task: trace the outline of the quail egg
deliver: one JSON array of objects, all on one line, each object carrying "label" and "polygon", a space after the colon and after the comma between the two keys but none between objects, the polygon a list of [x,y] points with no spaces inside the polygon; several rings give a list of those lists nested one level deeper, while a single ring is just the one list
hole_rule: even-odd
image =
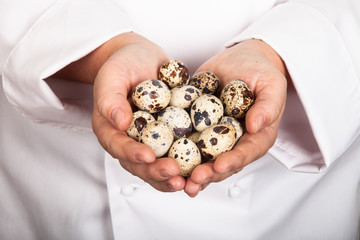
[{"label": "quail egg", "polygon": [[219,87],[220,80],[219,79],[214,73],[206,71],[201,72],[197,73],[190,78],[189,85],[195,86],[196,87],[201,90],[202,93],[205,94],[215,94],[217,90]]},{"label": "quail egg", "polygon": [[190,75],[188,70],[186,66],[181,61],[177,60],[172,60],[162,65],[159,70],[159,79],[166,83],[170,88],[171,88],[182,85],[187,84],[190,78]]},{"label": "quail egg", "polygon": [[189,85],[183,85],[171,89],[171,94],[170,105],[182,108],[186,110],[187,111],[189,111],[192,104],[197,98],[201,96],[201,93],[199,89],[193,86]]},{"label": "quail egg", "polygon": [[197,143],[199,139],[201,132],[193,131],[195,132],[190,133],[188,137],[186,137],[195,143]]},{"label": "quail egg", "polygon": [[235,128],[236,132],[236,140],[240,139],[244,132],[244,130],[240,122],[236,119],[232,117],[228,116],[223,116],[220,121],[219,123],[222,124],[230,124]]},{"label": "quail egg", "polygon": [[143,129],[139,138],[139,142],[143,143],[151,147],[153,150],[157,158],[164,156],[167,153],[173,142],[174,138],[172,129],[165,123],[161,121],[155,121],[148,123]]},{"label": "quail egg", "polygon": [[200,151],[204,161],[213,161],[221,154],[227,151],[231,150],[236,142],[236,131],[234,127],[230,124],[216,124],[204,130],[201,134],[198,141],[197,145]]},{"label": "quail egg", "polygon": [[223,105],[220,100],[220,99],[215,96],[210,94],[205,94],[207,95],[203,95],[195,100],[191,107],[190,114],[193,125],[196,130],[200,132],[209,127],[213,125],[218,123],[224,113]]},{"label": "quail egg", "polygon": [[246,113],[254,103],[254,96],[252,92],[245,82],[237,79],[232,81],[225,86],[221,93],[220,98],[224,105],[224,110],[226,115],[239,119],[244,118]]},{"label": "quail egg", "polygon": [[186,138],[180,138],[173,143],[169,151],[168,156],[169,157],[173,158],[176,160],[180,167],[180,175],[186,177],[190,176],[194,168],[201,163],[201,156],[200,152],[198,148],[194,142]]},{"label": "quail egg", "polygon": [[165,108],[169,104],[171,96],[170,90],[165,83],[159,80],[154,79],[150,79],[144,81],[137,85],[133,91],[132,98],[134,104],[141,110],[146,111],[150,113],[154,113],[159,111]]},{"label": "quail egg", "polygon": [[150,113],[143,111],[140,110],[133,113],[133,118],[130,125],[126,131],[126,132],[128,135],[129,136],[135,140],[138,141],[140,135],[143,128],[150,122],[155,121],[155,118]]},{"label": "quail egg", "polygon": [[157,120],[165,122],[173,131],[175,139],[181,138],[182,137],[186,137],[192,130],[192,123],[189,115],[184,109],[177,107],[172,106],[168,106],[168,107],[159,112],[158,115]]}]

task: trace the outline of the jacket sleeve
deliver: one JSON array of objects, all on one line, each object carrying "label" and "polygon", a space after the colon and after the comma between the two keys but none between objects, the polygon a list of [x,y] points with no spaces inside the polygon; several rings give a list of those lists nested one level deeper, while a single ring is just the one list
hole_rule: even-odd
[{"label": "jacket sleeve", "polygon": [[[353,142],[359,136],[360,120],[360,88],[359,84],[360,68],[360,2],[356,0],[337,0],[331,1],[319,0],[315,1],[299,0],[288,0],[278,4],[236,37],[229,42],[228,46],[241,41],[252,38],[261,39],[269,44],[283,59],[286,64],[300,101],[294,100],[293,96],[289,96],[284,116],[286,118],[281,125],[278,138],[273,148],[269,152],[290,169],[298,171],[317,172],[324,170],[334,162]],[[305,119],[310,127],[307,138],[302,139],[302,144],[296,134],[306,133],[306,126],[298,119]],[[292,103],[301,110],[294,111]]]},{"label": "jacket sleeve", "polygon": [[[88,97],[93,94],[80,94],[86,87],[80,87],[73,82],[72,92],[79,90],[78,99],[70,99],[65,94],[61,100],[45,79],[72,62],[84,56],[114,36],[131,30],[130,24],[126,15],[110,0],[79,0],[75,1],[69,0],[56,1],[39,15],[17,43],[5,61],[2,76],[4,91],[9,101],[20,113],[37,122],[53,124],[87,131],[91,129],[91,101]],[[34,17],[29,15],[29,19]],[[54,88],[58,87],[54,83]]]}]

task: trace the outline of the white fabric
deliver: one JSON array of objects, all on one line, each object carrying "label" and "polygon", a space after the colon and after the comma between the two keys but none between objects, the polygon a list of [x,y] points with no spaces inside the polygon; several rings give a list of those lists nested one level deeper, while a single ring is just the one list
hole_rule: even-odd
[{"label": "white fabric", "polygon": [[[313,164],[315,168],[307,171],[318,171],[337,159],[359,134],[360,112],[360,86],[359,80],[360,70],[355,71],[353,63],[343,41],[334,25],[328,21],[326,16],[309,6],[297,3],[280,4],[231,41],[237,42],[250,38],[259,38],[270,44],[280,55],[286,63],[288,69],[311,124],[316,139],[324,159],[324,165]],[[360,30],[356,27],[351,37],[360,35]],[[349,44],[353,51],[360,51],[359,46]],[[303,154],[294,154],[293,157],[303,159]],[[282,141],[282,132],[280,132],[279,141]],[[275,148],[272,153],[278,155]],[[301,56],[312,56],[305,59]],[[334,67],[338,71],[330,71]],[[349,24],[354,24],[351,18]],[[299,160],[303,169],[303,162]],[[316,163],[318,158],[315,153]],[[291,145],[286,147],[293,148]]]},{"label": "white fabric", "polygon": [[[74,127],[81,130],[88,130],[92,127],[89,123],[90,113],[89,109],[80,104],[74,105],[60,100],[43,80],[73,61],[79,59],[110,38],[122,32],[129,31],[129,24],[121,11],[110,1],[105,1],[99,9],[98,1],[89,1],[85,3],[81,1],[56,1],[35,23],[15,47],[5,65],[3,76],[3,86],[10,103],[14,105],[18,111],[37,122],[47,122]],[[13,77],[20,81],[12,81]],[[24,54],[30,57],[24,59]]]},{"label": "white fabric", "polygon": [[[270,1],[225,0],[221,1],[182,1],[174,4],[170,1],[110,1],[82,0],[44,1],[0,0],[0,63],[3,68],[0,98],[0,239],[205,239],[357,239],[359,235],[360,140],[359,136],[360,114],[360,48],[358,44],[360,37],[360,5],[358,1]],[[226,46],[250,38],[260,38],[267,42],[279,53],[286,63],[298,94],[289,94],[284,116],[276,143],[267,155],[251,164],[239,173],[220,183],[212,184],[192,200],[183,193],[161,193],[122,169],[116,161],[103,152],[91,130],[91,86],[46,78],[69,63],[82,57],[113,36],[130,30],[138,32],[161,46],[172,57],[183,61],[194,71],[203,62]]]}]

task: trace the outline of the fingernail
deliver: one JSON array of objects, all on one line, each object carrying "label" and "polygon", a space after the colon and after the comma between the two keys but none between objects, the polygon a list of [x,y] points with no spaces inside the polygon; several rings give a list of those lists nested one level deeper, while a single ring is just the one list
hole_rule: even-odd
[{"label": "fingernail", "polygon": [[174,187],[170,184],[168,184],[169,189],[174,192],[176,191]]},{"label": "fingernail", "polygon": [[266,120],[265,116],[264,115],[260,115],[257,120],[256,123],[256,127],[255,131],[256,130],[255,132],[257,132],[261,129],[262,129],[265,124]]},{"label": "fingernail", "polygon": [[111,118],[113,122],[113,125],[117,128],[119,128],[121,124],[122,118],[122,113],[120,109],[118,108],[116,108],[112,110],[111,114]]},{"label": "fingernail", "polygon": [[210,178],[207,179],[201,183],[202,185],[207,184],[210,180]]},{"label": "fingernail", "polygon": [[203,191],[207,186],[207,184],[203,184],[201,187],[200,191]]},{"label": "fingernail", "polygon": [[144,156],[139,154],[138,153],[135,157],[137,162],[140,163],[147,163],[147,162]]},{"label": "fingernail", "polygon": [[198,196],[199,192],[200,194],[200,188],[199,191],[191,196],[194,198],[197,196]]},{"label": "fingernail", "polygon": [[160,170],[160,175],[163,177],[169,177],[174,176],[174,175],[166,170]]},{"label": "fingernail", "polygon": [[229,165],[227,166],[223,169],[224,170],[219,173],[227,173],[232,171],[233,169],[232,165]]}]

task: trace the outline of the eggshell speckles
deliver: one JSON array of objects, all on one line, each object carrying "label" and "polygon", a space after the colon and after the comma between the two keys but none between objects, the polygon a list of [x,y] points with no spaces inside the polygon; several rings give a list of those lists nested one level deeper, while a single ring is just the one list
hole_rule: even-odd
[{"label": "eggshell speckles", "polygon": [[198,148],[194,142],[186,138],[180,138],[174,142],[169,151],[168,156],[175,159],[179,165],[181,171],[180,175],[186,177],[190,176],[193,169],[201,163],[201,156],[200,152]]},{"label": "eggshell speckles", "polygon": [[222,124],[230,124],[235,128],[236,132],[236,140],[237,140],[243,135],[244,131],[244,130],[240,122],[236,119],[232,117],[228,116],[223,116],[220,121],[219,123]]},{"label": "eggshell speckles", "polygon": [[151,147],[153,150],[157,158],[164,156],[172,145],[174,138],[172,129],[165,123],[161,121],[154,121],[149,123],[143,128],[143,129],[139,138],[139,142],[143,143]]},{"label": "eggshell speckles", "polygon": [[176,139],[183,137],[186,137],[192,130],[192,125],[191,120],[189,115],[184,109],[177,107],[172,106],[168,106],[168,107],[158,113],[158,120],[167,123],[167,124],[173,131],[174,135]]},{"label": "eggshell speckles", "polygon": [[131,123],[129,127],[126,132],[130,137],[137,141],[139,140],[139,137],[144,127],[150,122],[155,121],[155,119],[150,113],[143,111],[137,111],[133,113],[133,118]]},{"label": "eggshell speckles", "polygon": [[220,154],[225,152],[231,150],[236,142],[236,131],[234,127],[230,124],[216,124],[204,130],[201,134],[197,145],[200,151],[204,161],[214,161]]},{"label": "eggshell speckles", "polygon": [[172,60],[162,65],[159,70],[159,79],[166,83],[170,88],[183,85],[188,83],[190,76],[189,72],[186,66],[180,61],[176,60]]},{"label": "eggshell speckles", "polygon": [[202,95],[199,89],[193,86],[187,85],[183,85],[171,89],[171,96],[170,105],[173,106],[179,107],[185,109],[187,112],[190,108],[190,107],[195,100]]},{"label": "eggshell speckles", "polygon": [[206,71],[202,72],[200,72],[194,75],[190,78],[189,85],[195,86],[196,87],[204,94],[215,94],[217,90],[219,87],[220,80],[214,73]]},{"label": "eggshell speckles", "polygon": [[224,105],[225,113],[227,115],[239,119],[245,117],[246,113],[253,104],[254,102],[254,96],[252,92],[245,82],[241,80],[233,80],[225,86],[221,93],[220,98]]},{"label": "eggshell speckles", "polygon": [[150,113],[154,113],[159,111],[165,108],[169,104],[171,96],[170,90],[165,83],[159,80],[150,79],[145,81],[144,81],[137,85],[133,91],[132,97],[133,103],[141,110],[146,111]]},{"label": "eggshell speckles", "polygon": [[220,99],[213,95],[207,94],[203,95],[197,99],[196,99],[191,108],[190,114],[193,125],[193,126],[196,130],[200,132],[209,127],[213,125],[218,123],[224,113],[223,105],[220,100]]}]

